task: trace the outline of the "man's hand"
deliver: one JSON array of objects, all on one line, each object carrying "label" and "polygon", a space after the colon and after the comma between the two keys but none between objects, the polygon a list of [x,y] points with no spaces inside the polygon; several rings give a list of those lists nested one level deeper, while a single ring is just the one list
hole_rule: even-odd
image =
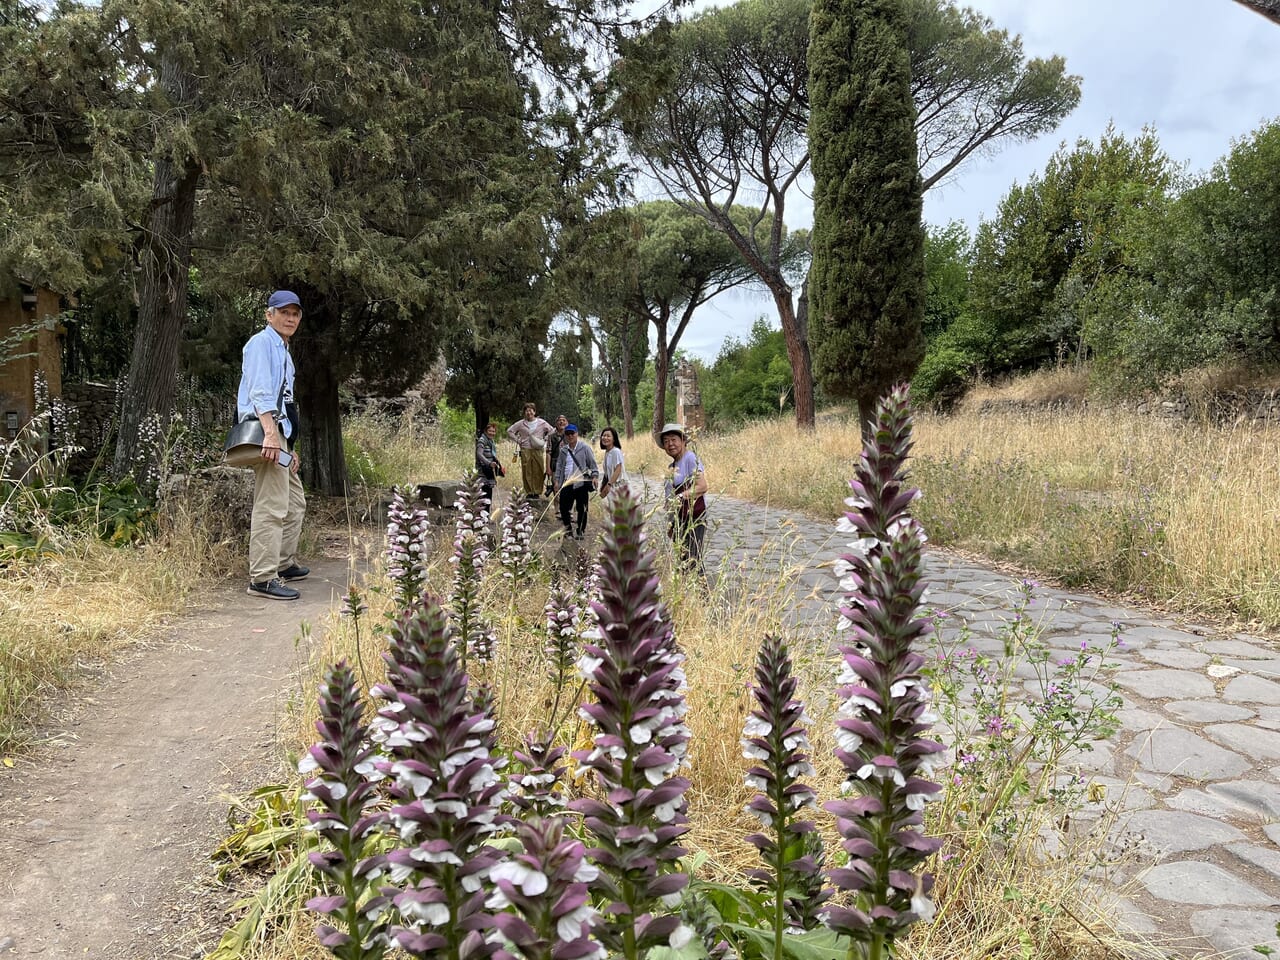
[{"label": "man's hand", "polygon": [[263,428],[264,436],[261,455],[263,459],[273,462],[277,462],[281,444],[274,417],[274,411],[258,415]]},{"label": "man's hand", "polygon": [[300,468],[300,458],[296,452],[292,455],[292,459],[289,465],[289,469],[292,475],[297,476]]}]

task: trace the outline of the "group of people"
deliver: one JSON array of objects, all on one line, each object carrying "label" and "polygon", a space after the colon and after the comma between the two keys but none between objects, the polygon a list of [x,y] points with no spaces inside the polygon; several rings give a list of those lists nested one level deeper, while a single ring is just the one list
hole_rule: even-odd
[{"label": "group of people", "polygon": [[[508,428],[507,435],[516,445],[525,495],[532,498],[556,496],[558,511],[567,539],[584,540],[591,493],[597,489],[601,498],[607,498],[627,480],[620,436],[614,426],[604,427],[598,440],[604,455],[603,471],[598,464],[591,445],[582,441],[579,428],[563,415],[558,416],[555,427],[537,415],[535,404],[526,403],[522,418]],[[495,443],[496,425],[491,422],[476,444],[476,467],[484,479],[489,495],[495,478],[503,473]]]},{"label": "group of people", "polygon": [[[607,426],[600,432],[599,445],[604,454],[603,471],[598,466],[592,447],[580,439],[580,430],[563,415],[558,416],[555,427],[537,415],[536,406],[530,402],[524,406],[523,417],[508,428],[507,435],[517,446],[523,488],[527,497],[557,496],[559,516],[567,538],[584,539],[591,493],[599,483],[599,495],[606,499],[627,480],[621,439],[615,427]],[[690,447],[684,426],[677,423],[667,423],[660,433],[660,444],[671,460],[665,492],[672,509],[670,532],[683,565],[703,574],[707,480],[703,463]],[[497,427],[491,422],[476,444],[476,466],[485,479],[489,496],[496,478],[503,474],[495,442]]]},{"label": "group of people", "polygon": [[[296,556],[306,504],[295,447],[299,434],[299,416],[294,397],[295,368],[288,347],[302,320],[302,303],[294,292],[278,289],[267,299],[265,326],[245,343],[237,404],[236,425],[255,419],[261,426],[261,456],[253,462],[254,490],[249,549],[249,594],[265,599],[296,600],[301,594],[289,583],[304,580],[311,571]],[[566,537],[581,541],[585,536],[591,492],[606,499],[627,482],[621,439],[615,427],[605,427],[598,437],[604,465],[602,470],[589,443],[582,441],[578,427],[561,414],[554,426],[537,416],[535,404],[527,403],[522,418],[509,428],[506,435],[516,443],[523,487],[527,497],[555,496]],[[672,459],[665,490],[672,509],[670,532],[683,565],[702,574],[707,482],[702,462],[689,447],[685,428],[670,422],[661,431],[660,444]],[[476,441],[475,464],[490,499],[497,478],[506,475],[496,448],[497,424],[489,423]]]}]

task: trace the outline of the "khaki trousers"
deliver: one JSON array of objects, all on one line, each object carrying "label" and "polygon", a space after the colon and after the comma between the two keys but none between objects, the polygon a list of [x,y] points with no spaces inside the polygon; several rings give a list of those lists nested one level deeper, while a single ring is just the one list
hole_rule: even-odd
[{"label": "khaki trousers", "polygon": [[249,573],[251,582],[260,582],[275,578],[279,570],[296,563],[296,553],[306,505],[305,495],[300,479],[289,469],[266,459],[253,465],[255,481],[249,548]]},{"label": "khaki trousers", "polygon": [[522,470],[522,479],[526,494],[530,496],[542,497],[545,487],[546,473],[545,469],[546,451],[527,448],[520,450],[520,455]]}]

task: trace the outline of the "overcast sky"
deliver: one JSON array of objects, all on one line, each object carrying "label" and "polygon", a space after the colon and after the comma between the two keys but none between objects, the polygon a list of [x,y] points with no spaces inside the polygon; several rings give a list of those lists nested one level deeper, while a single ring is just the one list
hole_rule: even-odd
[{"label": "overcast sky", "polygon": [[[1126,135],[1153,125],[1168,156],[1193,172],[1206,170],[1229,149],[1230,143],[1280,114],[1280,27],[1229,0],[969,0],[999,26],[1021,36],[1027,56],[1063,55],[1069,72],[1083,77],[1081,103],[1057,130],[1031,143],[1006,146],[993,156],[969,158],[953,181],[926,194],[925,217],[932,224],[961,220],[973,230],[982,218],[990,218],[1011,184],[1039,171],[1060,143],[1086,137],[1095,141],[1111,120]],[[753,291],[730,291],[701,308],[683,337],[682,348],[713,361],[727,335],[745,339],[755,318],[763,314],[777,327],[776,312],[769,296]],[[807,198],[789,198],[787,221],[794,227],[811,224],[812,212]]]}]

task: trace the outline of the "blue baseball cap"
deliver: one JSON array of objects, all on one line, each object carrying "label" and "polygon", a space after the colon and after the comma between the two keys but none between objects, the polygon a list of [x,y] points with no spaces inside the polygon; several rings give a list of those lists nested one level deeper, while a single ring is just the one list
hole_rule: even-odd
[{"label": "blue baseball cap", "polygon": [[269,298],[267,304],[268,309],[277,309],[289,305],[296,305],[301,307],[301,302],[296,294],[287,290],[276,290]]},{"label": "blue baseball cap", "polygon": [[567,433],[571,432],[578,433],[578,429],[576,425],[570,423],[565,427],[564,432]]}]

